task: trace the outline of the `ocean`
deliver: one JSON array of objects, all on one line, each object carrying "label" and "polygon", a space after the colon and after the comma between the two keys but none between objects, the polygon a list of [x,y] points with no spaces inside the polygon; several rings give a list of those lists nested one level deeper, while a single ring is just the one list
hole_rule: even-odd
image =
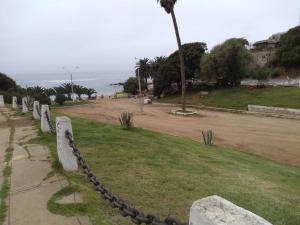
[{"label": "ocean", "polygon": [[[122,91],[124,86],[112,85],[111,84],[121,83],[124,82],[128,79],[129,75],[109,74],[104,75],[90,74],[86,75],[74,74],[73,77],[73,83],[75,84],[84,86],[90,88],[94,88],[97,92],[98,95],[110,95],[116,92]],[[58,86],[62,84],[70,81],[70,77],[67,75],[54,75],[32,76],[27,75],[20,78],[16,78],[16,82],[23,87],[40,86],[49,88],[51,87]],[[51,79],[46,79],[47,76]]]}]

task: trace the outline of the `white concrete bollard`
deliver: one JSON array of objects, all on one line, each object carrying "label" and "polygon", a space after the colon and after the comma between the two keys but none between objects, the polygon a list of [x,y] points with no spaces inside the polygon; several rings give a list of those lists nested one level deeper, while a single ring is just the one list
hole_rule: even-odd
[{"label": "white concrete bollard", "polygon": [[13,96],[12,101],[12,108],[14,109],[18,109],[18,105],[17,98],[16,96]]},{"label": "white concrete bollard", "polygon": [[68,131],[73,135],[71,121],[68,117],[57,117],[56,120],[56,125],[57,145],[57,151],[59,160],[62,165],[64,169],[64,170],[72,172],[73,171],[77,171],[78,169],[78,165],[76,157],[73,154],[73,149],[69,147],[69,142],[67,138],[65,136],[65,132]]},{"label": "white concrete bollard", "polygon": [[218,196],[211,196],[194,202],[190,210],[190,214],[189,225],[272,225],[271,223],[249,211],[237,206],[230,202]]},{"label": "white concrete bollard", "polygon": [[27,97],[23,97],[22,100],[22,111],[23,113],[27,113],[29,111],[28,106],[28,98]]},{"label": "white concrete bollard", "polygon": [[40,114],[39,116],[38,109],[36,108],[40,108],[39,101],[34,101],[33,108],[33,118],[37,120],[40,119]]},{"label": "white concrete bollard", "polygon": [[47,105],[42,105],[41,108],[41,128],[42,132],[46,133],[50,133],[51,131],[50,127],[47,120],[45,113],[46,113],[47,111],[50,118],[49,106]]},{"label": "white concrete bollard", "polygon": [[0,95],[0,107],[5,107],[4,99],[3,95]]}]

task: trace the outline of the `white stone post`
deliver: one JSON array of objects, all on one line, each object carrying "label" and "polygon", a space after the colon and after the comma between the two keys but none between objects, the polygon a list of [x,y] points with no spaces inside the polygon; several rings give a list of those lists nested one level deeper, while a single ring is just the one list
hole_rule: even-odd
[{"label": "white stone post", "polygon": [[28,108],[28,98],[27,97],[23,97],[22,100],[22,111],[23,113],[27,113],[29,111]]},{"label": "white stone post", "polygon": [[4,99],[3,95],[0,95],[0,107],[5,107],[4,100]]},{"label": "white stone post", "polygon": [[47,105],[42,105],[41,108],[41,129],[43,133],[50,133],[51,131],[50,127],[47,120],[45,113],[48,112],[49,118],[50,116],[49,106]]},{"label": "white stone post", "polygon": [[37,120],[41,119],[40,118],[40,116],[37,110],[37,108],[39,108],[40,107],[39,102],[40,101],[34,101],[33,108],[33,118]]},{"label": "white stone post", "polygon": [[271,223],[249,211],[237,206],[230,202],[218,196],[213,196],[204,198],[193,203],[192,208],[191,206],[190,212],[189,225],[249,225],[272,225]]},{"label": "white stone post", "polygon": [[18,109],[17,97],[15,96],[13,96],[12,101],[12,108],[14,109]]},{"label": "white stone post", "polygon": [[66,131],[69,131],[73,136],[71,121],[68,117],[57,117],[56,120],[56,125],[57,145],[57,151],[59,160],[63,167],[65,171],[71,171],[69,172],[77,171],[78,169],[78,165],[76,157],[73,154],[73,149],[69,147],[69,142],[65,135]]}]

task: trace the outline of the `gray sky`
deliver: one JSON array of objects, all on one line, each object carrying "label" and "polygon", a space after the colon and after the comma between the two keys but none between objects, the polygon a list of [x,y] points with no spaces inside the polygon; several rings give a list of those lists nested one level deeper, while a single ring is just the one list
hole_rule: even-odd
[{"label": "gray sky", "polygon": [[[136,57],[146,57],[151,58],[162,55],[168,55],[176,49],[176,41],[172,24],[171,17],[153,0],[60,0],[0,0],[0,71],[9,74],[17,80],[25,77],[31,79],[37,76],[46,77],[50,74],[62,74],[62,66],[73,67],[80,66],[80,73],[118,74],[131,75]],[[183,43],[198,41],[206,42],[209,48],[231,37],[245,37],[251,42],[264,39],[274,33],[285,31],[299,24],[300,0],[178,0],[175,10]]]}]

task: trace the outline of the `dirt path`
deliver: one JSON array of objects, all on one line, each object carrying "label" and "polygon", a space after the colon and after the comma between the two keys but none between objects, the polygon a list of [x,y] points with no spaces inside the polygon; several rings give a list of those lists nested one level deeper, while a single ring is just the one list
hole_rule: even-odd
[{"label": "dirt path", "polygon": [[300,120],[294,120],[238,114],[200,110],[200,116],[196,117],[182,117],[169,114],[172,108],[168,106],[149,105],[144,107],[144,114],[141,116],[136,100],[129,99],[111,100],[106,99],[104,100],[97,100],[95,104],[87,105],[76,107],[61,109],[58,111],[74,116],[93,119],[114,124],[118,124],[118,117],[122,111],[129,111],[134,113],[134,122],[135,126],[178,136],[190,138],[197,141],[202,141],[201,131],[212,128],[216,136],[215,144],[219,146],[231,147],[240,150],[248,151],[262,156],[267,158],[294,165],[300,166]]},{"label": "dirt path", "polygon": [[[26,117],[13,116],[8,109],[5,109],[10,120],[10,124],[14,127],[13,138],[12,142],[9,142],[9,129],[6,118],[0,112],[0,148],[1,164],[0,173],[2,174],[1,168],[3,167],[3,158],[5,149],[9,146],[13,148],[13,156],[10,162],[8,162],[12,169],[12,175],[8,178],[10,181],[10,190],[9,195],[6,199],[8,206],[7,216],[4,225],[25,225],[29,224],[42,225],[91,225],[89,218],[86,216],[77,216],[69,217],[53,214],[48,210],[47,205],[48,200],[52,197],[54,193],[69,185],[66,179],[61,175],[52,173],[50,158],[50,152],[46,146],[35,144],[28,144],[29,141],[37,136],[37,130],[32,126],[32,122]],[[75,197],[71,202],[59,202],[59,204],[76,203]]]}]

